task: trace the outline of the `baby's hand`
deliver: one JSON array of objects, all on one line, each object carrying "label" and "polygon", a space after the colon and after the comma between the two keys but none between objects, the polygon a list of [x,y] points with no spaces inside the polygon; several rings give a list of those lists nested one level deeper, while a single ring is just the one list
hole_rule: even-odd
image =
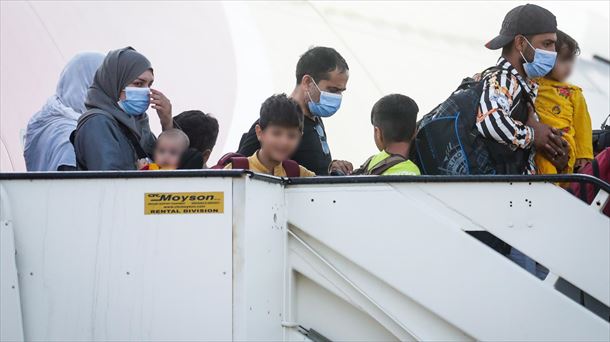
[{"label": "baby's hand", "polygon": [[149,164],[149,162],[147,158],[141,158],[143,159],[139,159],[136,163],[136,166],[137,170],[141,170],[142,169]]}]

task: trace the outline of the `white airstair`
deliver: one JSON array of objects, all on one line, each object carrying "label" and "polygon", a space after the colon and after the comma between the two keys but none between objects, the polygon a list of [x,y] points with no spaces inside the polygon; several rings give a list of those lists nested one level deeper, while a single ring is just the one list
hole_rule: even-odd
[{"label": "white airstair", "polygon": [[[564,340],[609,341],[610,333],[607,311],[610,301],[610,219],[599,212],[608,200],[610,185],[588,176],[568,176],[569,180],[593,183],[602,189],[590,206],[551,183],[559,177],[498,176],[494,177],[327,177],[288,180],[236,170],[34,173],[0,174],[1,292],[1,341],[132,340],[384,340]],[[466,233],[486,229],[548,269],[549,273],[543,281]],[[579,295],[576,300],[557,286],[565,283]]]}]

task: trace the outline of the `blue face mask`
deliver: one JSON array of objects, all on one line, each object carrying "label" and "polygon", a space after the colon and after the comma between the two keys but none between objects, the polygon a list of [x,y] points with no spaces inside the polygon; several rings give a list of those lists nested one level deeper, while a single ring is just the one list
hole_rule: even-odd
[{"label": "blue face mask", "polygon": [[311,113],[317,116],[322,117],[329,117],[336,113],[340,107],[342,99],[342,95],[330,93],[331,92],[321,91],[314,79],[314,84],[320,93],[320,100],[318,103],[314,102],[311,96],[308,91],[307,93],[310,99],[308,106]]},{"label": "blue face mask", "polygon": [[143,114],[148,108],[150,104],[150,88],[126,87],[125,90],[125,100],[118,101],[118,104],[124,112],[130,115],[134,116],[138,116]]},{"label": "blue face mask", "polygon": [[534,59],[532,62],[528,62],[524,55],[520,52],[525,62],[523,65],[525,72],[529,78],[535,78],[542,77],[548,74],[553,68],[555,64],[557,53],[553,51],[547,51],[542,49],[534,48],[529,41],[525,38],[530,47],[535,50]]}]

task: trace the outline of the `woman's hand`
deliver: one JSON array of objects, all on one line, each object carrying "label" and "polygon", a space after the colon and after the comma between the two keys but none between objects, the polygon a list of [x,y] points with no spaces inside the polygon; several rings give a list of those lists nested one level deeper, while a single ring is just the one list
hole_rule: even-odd
[{"label": "woman's hand", "polygon": [[164,131],[173,128],[172,106],[170,100],[161,92],[155,89],[151,89],[151,100],[152,108],[156,110],[159,117],[163,132]]}]

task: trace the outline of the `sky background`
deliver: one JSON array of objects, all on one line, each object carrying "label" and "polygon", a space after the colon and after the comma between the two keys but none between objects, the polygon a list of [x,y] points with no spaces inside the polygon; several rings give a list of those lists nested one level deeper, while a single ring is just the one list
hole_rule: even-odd
[{"label": "sky background", "polygon": [[[29,119],[54,92],[58,77],[65,63],[75,54],[82,51],[104,52],[131,45],[149,58],[155,70],[155,86],[171,99],[175,115],[184,110],[198,109],[215,114],[220,123],[221,134],[212,158],[213,163],[223,153],[236,150],[240,138],[256,118],[262,101],[273,93],[291,93],[295,84],[295,66],[300,55],[310,47],[318,45],[334,47],[344,56],[350,67],[350,78],[340,112],[325,121],[334,159],[347,159],[358,165],[375,152],[370,121],[370,109],[376,100],[389,93],[402,93],[416,99],[422,116],[445,99],[462,79],[494,64],[500,52],[485,49],[483,45],[498,33],[504,15],[512,8],[527,2],[439,1],[323,1],[226,2],[202,1],[1,1],[0,6],[0,171],[24,171],[21,137]],[[608,1],[545,1],[536,3],[556,14],[559,27],[577,40],[582,50],[577,72],[571,81],[584,89],[595,129],[610,112],[610,67],[591,59],[594,54],[610,58],[609,34],[610,10]],[[160,132],[158,120],[154,111],[148,111],[153,131]]]}]

